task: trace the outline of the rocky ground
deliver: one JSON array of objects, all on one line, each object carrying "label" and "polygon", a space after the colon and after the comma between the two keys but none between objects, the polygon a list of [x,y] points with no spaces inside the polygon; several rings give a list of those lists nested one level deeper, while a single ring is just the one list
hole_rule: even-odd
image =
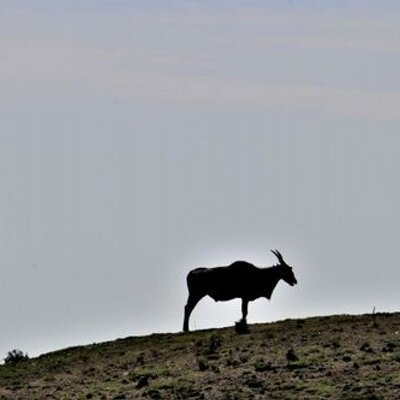
[{"label": "rocky ground", "polygon": [[400,313],[351,316],[318,317],[301,320],[288,320],[274,323],[251,325],[249,334],[236,334],[234,327],[181,334],[156,334],[145,337],[132,337],[111,342],[67,349],[48,354],[12,365],[0,365],[0,399],[69,399],[222,399],[226,400],[251,399],[400,399]]}]

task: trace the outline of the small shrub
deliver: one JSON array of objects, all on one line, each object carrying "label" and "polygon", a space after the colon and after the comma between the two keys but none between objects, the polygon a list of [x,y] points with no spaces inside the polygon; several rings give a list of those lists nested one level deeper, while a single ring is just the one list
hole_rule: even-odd
[{"label": "small shrub", "polygon": [[208,341],[200,341],[196,342],[197,352],[197,356],[205,355],[206,356],[215,355],[218,351],[221,346],[222,341],[220,336],[213,334],[208,338]]},{"label": "small shrub", "polygon": [[197,361],[198,367],[200,371],[204,371],[210,368],[209,367],[207,360],[203,357],[202,358],[201,356],[197,358]]},{"label": "small shrub", "polygon": [[136,360],[137,364],[143,366],[145,362],[144,361],[144,354],[142,353],[140,354],[139,354]]},{"label": "small shrub", "polygon": [[240,365],[240,361],[237,356],[238,351],[237,349],[234,353],[230,348],[227,356],[226,359],[226,366],[230,366],[235,367],[239,365]]},{"label": "small shrub", "polygon": [[221,345],[221,339],[219,336],[215,335],[211,335],[208,345],[208,354],[213,354],[217,352]]},{"label": "small shrub", "polygon": [[29,359],[29,357],[27,353],[24,354],[21,350],[17,349],[15,349],[8,352],[6,357],[4,359],[4,364],[7,365],[15,365],[21,362],[25,361]]},{"label": "small shrub", "polygon": [[148,385],[149,377],[148,375],[143,375],[145,376],[140,376],[137,382],[136,388],[139,389]]},{"label": "small shrub", "polygon": [[298,356],[295,354],[294,349],[291,348],[287,351],[286,356],[287,361],[292,362],[298,361]]}]

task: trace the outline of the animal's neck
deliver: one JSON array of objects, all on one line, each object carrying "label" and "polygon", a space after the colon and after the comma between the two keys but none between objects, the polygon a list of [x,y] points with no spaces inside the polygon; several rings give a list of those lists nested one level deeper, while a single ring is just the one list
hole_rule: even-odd
[{"label": "animal's neck", "polygon": [[272,267],[264,268],[265,280],[263,281],[267,282],[267,286],[265,289],[265,296],[269,299],[271,298],[273,290],[274,290],[277,284],[281,278],[281,276],[279,272],[279,267],[275,266]]}]

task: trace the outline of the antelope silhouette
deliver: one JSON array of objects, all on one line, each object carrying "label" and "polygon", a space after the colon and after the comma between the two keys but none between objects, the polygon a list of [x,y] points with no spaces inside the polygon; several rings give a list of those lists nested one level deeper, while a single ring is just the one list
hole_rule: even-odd
[{"label": "antelope silhouette", "polygon": [[216,301],[227,301],[236,298],[241,298],[242,302],[241,306],[242,316],[240,323],[243,326],[247,326],[248,303],[258,298],[263,297],[270,299],[275,288],[278,282],[282,279],[291,286],[298,284],[292,268],[284,260],[281,254],[278,250],[270,250],[278,259],[279,263],[273,266],[265,268],[259,268],[252,264],[245,261],[235,261],[231,265],[209,268],[197,268],[190,271],[186,277],[189,294],[184,310],[184,316],[183,331],[189,331],[189,322],[190,316],[194,308],[201,299],[207,295]]}]

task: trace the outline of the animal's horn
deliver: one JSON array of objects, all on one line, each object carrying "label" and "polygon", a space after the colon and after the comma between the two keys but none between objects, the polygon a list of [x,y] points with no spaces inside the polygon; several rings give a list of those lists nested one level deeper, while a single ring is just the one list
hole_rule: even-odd
[{"label": "animal's horn", "polygon": [[275,249],[276,250],[271,250],[271,251],[278,259],[281,264],[285,263],[281,254],[279,251]]}]

